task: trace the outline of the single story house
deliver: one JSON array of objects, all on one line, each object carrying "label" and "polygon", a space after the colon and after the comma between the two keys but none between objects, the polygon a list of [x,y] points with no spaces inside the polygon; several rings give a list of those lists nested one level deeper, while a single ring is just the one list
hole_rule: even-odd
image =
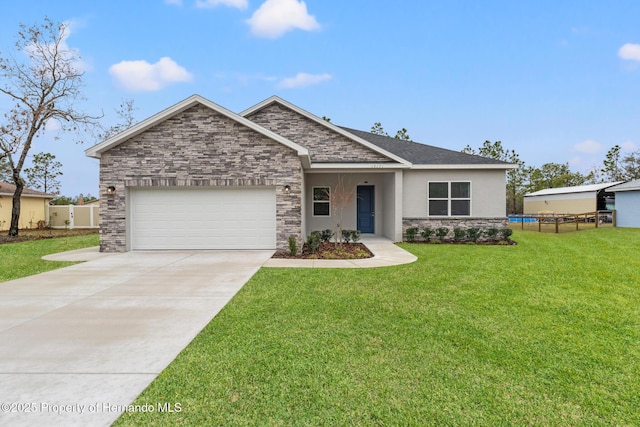
[{"label": "single story house", "polygon": [[[101,250],[110,252],[163,249],[287,249],[289,236],[294,236],[300,244],[311,231],[333,228],[335,221],[342,221],[343,228],[400,241],[406,228],[411,226],[452,227],[506,227],[505,193],[506,171],[516,166],[504,162],[427,145],[386,137],[335,125],[276,96],[271,97],[238,114],[230,111],[198,95],[194,95],[86,150],[86,155],[100,159]],[[339,211],[337,183],[353,193],[351,201]]]},{"label": "single story house", "polygon": [[551,188],[529,193],[524,195],[524,201],[523,214],[530,214],[547,213],[568,214],[575,214],[591,212],[598,210],[615,210],[615,194],[608,189],[622,181],[569,187]]},{"label": "single story house", "polygon": [[[40,221],[45,221],[43,222],[49,224],[49,202],[56,196],[28,188],[24,188],[20,201],[21,210],[19,220],[19,228],[23,229],[30,228],[37,228]],[[11,219],[13,204],[13,195],[15,191],[15,185],[7,182],[0,182],[0,230],[8,230],[11,223]]]},{"label": "single story house", "polygon": [[616,223],[618,227],[629,227],[640,228],[640,179],[635,180],[620,184],[610,188],[607,190],[615,193],[616,201]]}]

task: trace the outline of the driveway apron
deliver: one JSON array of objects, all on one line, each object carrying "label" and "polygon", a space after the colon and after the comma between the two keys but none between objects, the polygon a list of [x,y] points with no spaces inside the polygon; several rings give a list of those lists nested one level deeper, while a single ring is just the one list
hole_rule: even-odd
[{"label": "driveway apron", "polygon": [[[106,256],[65,268],[0,284],[0,425],[109,426],[225,305],[270,257],[273,251],[163,251],[159,252],[132,252]],[[172,411],[186,410],[180,402],[146,402],[154,408],[133,408],[139,410],[165,411],[170,418]]]}]

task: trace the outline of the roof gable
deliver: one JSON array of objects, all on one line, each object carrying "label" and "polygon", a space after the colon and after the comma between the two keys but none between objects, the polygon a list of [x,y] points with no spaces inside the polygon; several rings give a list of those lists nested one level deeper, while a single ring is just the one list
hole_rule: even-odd
[{"label": "roof gable", "polygon": [[623,181],[616,182],[593,184],[583,185],[579,186],[565,187],[549,188],[526,194],[523,196],[526,197],[543,196],[557,194],[568,194],[575,193],[592,192],[596,192],[614,186],[623,182]]},{"label": "roof gable", "polygon": [[85,150],[85,154],[90,157],[100,158],[101,154],[110,149],[145,131],[158,124],[186,110],[199,104],[211,109],[233,120],[266,136],[275,141],[296,151],[300,157],[307,158],[307,161],[302,161],[307,164],[309,154],[307,149],[248,120],[247,119],[228,110],[223,107],[208,100],[196,94],[158,113],[122,132],[108,139]]},{"label": "roof gable", "polygon": [[[355,144],[354,150],[362,150],[362,148],[378,155],[375,161],[379,162],[383,161],[400,163],[403,166],[410,166],[410,162],[358,136],[348,132],[344,129],[308,112],[305,110],[277,96],[273,96],[240,113],[241,116],[248,118],[254,117],[262,111],[272,108],[276,105],[292,112],[308,120],[315,125],[319,126],[351,143]],[[341,154],[345,154],[343,149]]]}]

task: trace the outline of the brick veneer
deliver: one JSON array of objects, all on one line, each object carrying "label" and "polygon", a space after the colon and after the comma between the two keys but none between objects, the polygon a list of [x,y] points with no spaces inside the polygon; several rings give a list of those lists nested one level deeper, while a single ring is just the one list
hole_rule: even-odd
[{"label": "brick veneer", "polygon": [[[126,250],[126,188],[137,186],[276,186],[276,241],[278,250],[287,250],[289,236],[294,235],[301,241],[302,220],[301,216],[302,166],[299,157],[295,151],[202,105],[197,105],[114,147],[102,154],[100,161],[100,194],[104,194],[100,209],[101,221],[101,252],[121,252]],[[107,195],[107,188],[111,184],[117,189],[113,195]],[[281,190],[287,184],[291,190],[287,195]]]},{"label": "brick veneer", "polygon": [[[467,229],[475,227],[485,230],[492,228],[503,229],[508,227],[508,222],[507,218],[458,218],[453,218],[441,217],[439,218],[403,218],[403,236],[406,236],[406,229],[410,227],[417,227],[421,232],[424,228],[428,227],[434,230],[443,227],[449,229],[449,234],[453,236],[453,228]],[[418,239],[421,239],[419,235],[418,233]]]},{"label": "brick veneer", "polygon": [[280,104],[273,103],[248,116],[248,119],[308,149],[313,162],[391,162],[389,158],[343,136]]}]

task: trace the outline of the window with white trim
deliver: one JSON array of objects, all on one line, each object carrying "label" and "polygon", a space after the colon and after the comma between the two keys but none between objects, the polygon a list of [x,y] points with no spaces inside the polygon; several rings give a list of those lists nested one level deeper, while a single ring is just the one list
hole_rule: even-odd
[{"label": "window with white trim", "polygon": [[327,187],[313,187],[313,216],[330,216],[331,209],[330,202],[330,187],[326,186]]},{"label": "window with white trim", "polygon": [[471,199],[470,182],[428,182],[428,216],[470,216],[471,212]]}]

